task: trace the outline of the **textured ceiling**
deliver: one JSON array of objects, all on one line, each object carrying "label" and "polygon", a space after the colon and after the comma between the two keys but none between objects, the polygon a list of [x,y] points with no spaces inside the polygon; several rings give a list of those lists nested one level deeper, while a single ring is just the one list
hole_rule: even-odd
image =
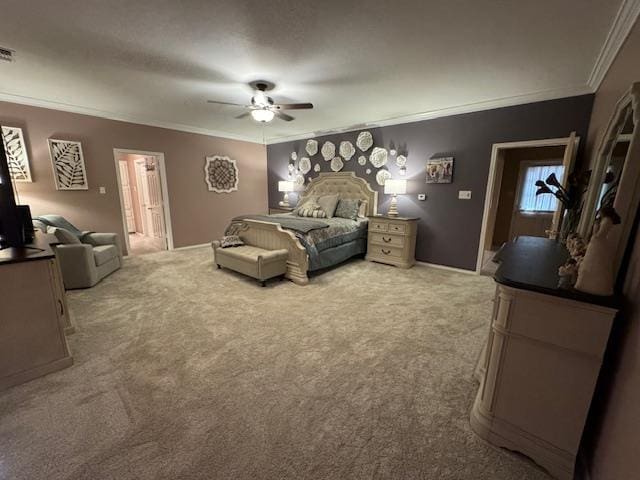
[{"label": "textured ceiling", "polygon": [[[588,90],[585,85],[621,2],[617,0],[480,1],[476,0],[316,1],[287,0],[263,1],[219,0],[214,1],[120,0],[3,0],[3,13],[0,18],[0,45],[17,50],[15,63],[0,63],[0,92],[2,98],[29,103],[45,101],[56,107],[148,123],[171,126],[266,142],[303,134],[382,121],[397,117],[510,98],[556,97]],[[291,112],[297,119],[289,123],[276,120],[263,128],[248,118],[235,120],[241,109],[207,104],[209,98],[246,104],[251,93],[246,83],[259,78],[277,83],[272,95],[277,101],[314,102],[315,110]]]}]

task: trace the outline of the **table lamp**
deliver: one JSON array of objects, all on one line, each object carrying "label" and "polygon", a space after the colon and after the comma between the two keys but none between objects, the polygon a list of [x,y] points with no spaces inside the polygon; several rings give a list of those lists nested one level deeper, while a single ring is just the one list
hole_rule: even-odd
[{"label": "table lamp", "polygon": [[294,186],[293,182],[289,181],[278,181],[278,191],[284,192],[284,196],[283,201],[279,202],[280,207],[289,207],[289,203],[288,192],[294,191]]},{"label": "table lamp", "polygon": [[398,216],[397,201],[397,194],[406,194],[407,181],[403,179],[394,180],[392,179],[386,179],[384,186],[384,194],[391,194],[392,196],[391,204],[388,211],[388,216]]}]

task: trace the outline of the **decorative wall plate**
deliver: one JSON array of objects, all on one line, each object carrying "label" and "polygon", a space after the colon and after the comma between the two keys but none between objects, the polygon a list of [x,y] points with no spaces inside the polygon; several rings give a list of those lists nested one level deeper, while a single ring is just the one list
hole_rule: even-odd
[{"label": "decorative wall plate", "polygon": [[295,170],[295,165],[293,163],[289,163],[288,166],[288,172],[291,173]]},{"label": "decorative wall plate", "polygon": [[368,150],[373,144],[373,139],[372,134],[368,131],[360,132],[357,138],[356,144],[359,149],[364,152]]},{"label": "decorative wall plate", "polygon": [[363,155],[362,155],[358,157],[358,164],[362,166],[366,165],[367,161],[367,158]]},{"label": "decorative wall plate", "polygon": [[367,175],[370,175],[372,171],[370,168],[367,168],[365,172]]},{"label": "decorative wall plate", "polygon": [[29,162],[26,147],[23,136],[22,129],[18,127],[7,127],[3,126],[1,130],[2,132],[2,138],[5,148],[10,177],[14,182],[32,182]]},{"label": "decorative wall plate", "polygon": [[293,182],[296,187],[301,187],[303,186],[305,182],[305,178],[302,174],[298,173],[296,174],[295,174],[293,178]]},{"label": "decorative wall plate", "polygon": [[321,168],[320,164],[315,163],[314,168],[313,167],[314,172],[320,172]]},{"label": "decorative wall plate", "polygon": [[341,171],[344,165],[344,164],[341,157],[337,156],[331,160],[331,170],[335,172]]},{"label": "decorative wall plate", "polygon": [[389,151],[389,155],[392,156],[396,156],[397,152],[395,149],[390,149]]},{"label": "decorative wall plate", "polygon": [[387,163],[388,157],[387,150],[379,147],[375,147],[370,155],[369,160],[374,167],[379,168],[383,166]]},{"label": "decorative wall plate", "polygon": [[228,157],[215,155],[215,156],[206,157],[205,165],[204,169],[205,173],[205,180],[209,191],[213,191],[217,193],[229,193],[238,190],[238,183],[239,179],[236,161]]},{"label": "decorative wall plate", "polygon": [[356,151],[353,145],[350,141],[342,141],[340,144],[339,148],[339,152],[342,157],[343,157],[345,161],[349,161],[353,156],[356,152]]},{"label": "decorative wall plate", "polygon": [[386,169],[382,169],[377,172],[376,177],[376,181],[380,186],[384,186],[386,180],[391,178],[392,177],[391,173],[387,170]]},{"label": "decorative wall plate", "polygon": [[306,144],[306,145],[305,149],[308,155],[313,156],[318,152],[318,143],[317,141],[313,139],[309,139]]},{"label": "decorative wall plate", "polygon": [[297,151],[296,153],[295,151],[291,153],[291,159],[294,161],[296,161],[298,157],[297,155]]},{"label": "decorative wall plate", "polygon": [[83,154],[80,142],[52,139],[48,139],[50,154],[53,165],[55,185],[57,190],[89,190]]},{"label": "decorative wall plate", "polygon": [[335,146],[332,142],[328,141],[326,141],[323,145],[321,151],[323,157],[325,161],[327,161],[332,160],[335,156],[336,150]]},{"label": "decorative wall plate", "polygon": [[301,173],[305,174],[309,172],[311,169],[311,164],[310,159],[306,157],[302,157],[298,163],[298,167]]},{"label": "decorative wall plate", "polygon": [[402,155],[399,155],[396,159],[396,165],[399,167],[404,167],[406,164],[407,160],[406,156]]}]

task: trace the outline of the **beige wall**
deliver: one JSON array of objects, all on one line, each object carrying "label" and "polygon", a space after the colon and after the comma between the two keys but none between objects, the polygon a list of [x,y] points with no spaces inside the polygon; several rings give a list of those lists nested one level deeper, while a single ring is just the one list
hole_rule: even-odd
[{"label": "beige wall", "polygon": [[[31,205],[33,215],[56,213],[66,217],[81,229],[124,233],[117,184],[113,148],[161,152],[165,157],[174,243],[175,248],[204,243],[222,235],[228,220],[236,215],[249,212],[267,212],[267,179],[266,150],[263,145],[165,129],[40,108],[0,102],[0,124],[22,128],[27,146],[34,183],[20,183],[17,188],[21,203]],[[89,191],[56,191],[48,149],[47,138],[67,139],[82,142],[89,186]],[[209,192],[204,181],[204,168],[205,156],[214,154],[228,155],[239,163],[239,191],[228,194]],[[98,194],[98,186],[106,187],[106,195]]]},{"label": "beige wall", "polygon": [[[603,368],[601,385],[594,401],[590,423],[583,442],[585,456],[593,480],[618,480],[638,478],[640,470],[640,456],[638,450],[640,443],[640,235],[636,233],[624,289],[625,305],[612,336],[607,364]],[[640,22],[636,24],[596,94],[589,133],[589,151],[592,155],[600,140],[616,102],[634,81],[640,81]]]}]

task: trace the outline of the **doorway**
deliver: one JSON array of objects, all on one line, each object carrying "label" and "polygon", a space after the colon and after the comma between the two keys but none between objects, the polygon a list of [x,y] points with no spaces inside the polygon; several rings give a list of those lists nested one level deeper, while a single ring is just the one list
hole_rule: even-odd
[{"label": "doorway", "polygon": [[129,255],[139,255],[157,252],[173,248],[166,182],[163,153],[147,152],[115,149],[114,152],[121,205],[126,246]]},{"label": "doorway", "polygon": [[498,267],[492,260],[495,254],[503,244],[519,236],[535,236],[556,238],[562,219],[562,204],[551,194],[537,196],[535,182],[539,180],[544,180],[553,172],[563,185],[568,175],[572,170],[579,139],[573,132],[569,137],[497,144],[493,145],[492,156],[487,189],[476,272],[492,275]]}]

